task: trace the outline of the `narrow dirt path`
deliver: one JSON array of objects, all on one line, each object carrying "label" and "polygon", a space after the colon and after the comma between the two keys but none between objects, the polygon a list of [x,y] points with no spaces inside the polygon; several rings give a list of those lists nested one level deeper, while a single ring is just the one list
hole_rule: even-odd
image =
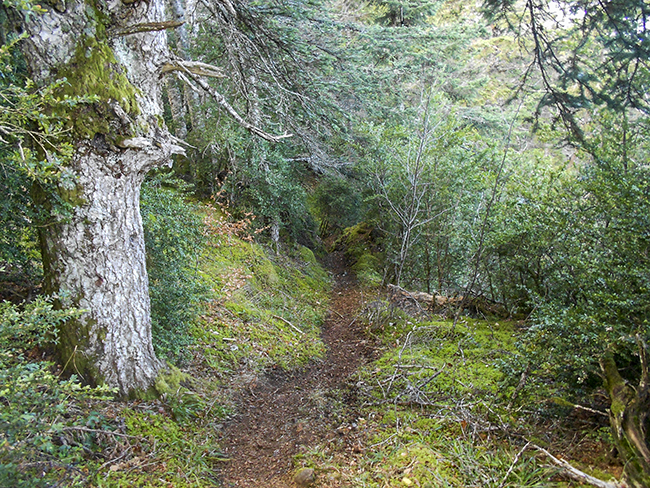
[{"label": "narrow dirt path", "polygon": [[293,456],[307,449],[334,443],[346,450],[357,453],[361,448],[357,437],[350,435],[349,421],[354,415],[355,398],[352,391],[347,388],[346,381],[356,369],[373,355],[372,345],[364,337],[363,328],[358,319],[358,314],[362,305],[362,295],[353,277],[345,268],[341,256],[333,255],[331,267],[336,277],[329,315],[323,329],[322,338],[328,349],[326,356],[322,361],[312,363],[303,370],[288,372],[277,370],[268,372],[240,394],[238,401],[240,414],[225,427],[223,451],[230,460],[222,469],[221,478],[225,487],[286,488],[293,486]]}]

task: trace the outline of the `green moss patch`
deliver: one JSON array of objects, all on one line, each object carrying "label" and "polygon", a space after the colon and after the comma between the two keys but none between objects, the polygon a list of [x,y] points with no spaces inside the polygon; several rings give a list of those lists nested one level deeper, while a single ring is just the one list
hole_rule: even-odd
[{"label": "green moss patch", "polygon": [[278,256],[258,245],[233,235],[225,234],[211,236],[212,242],[201,259],[201,273],[210,284],[215,298],[207,305],[199,323],[192,331],[198,342],[199,356],[218,375],[227,374],[245,361],[248,367],[260,369],[276,365],[288,369],[304,365],[311,360],[323,356],[325,348],[320,338],[320,329],[326,317],[330,286],[329,276],[317,262],[312,252],[306,248],[298,248],[291,254]]},{"label": "green moss patch", "polygon": [[420,322],[395,314],[382,318],[380,328],[368,323],[368,331],[384,344],[384,354],[360,371],[354,381],[355,388],[365,407],[357,413],[355,424],[357,434],[366,448],[351,460],[334,447],[325,446],[301,456],[301,462],[324,472],[333,466],[337,476],[345,481],[345,486],[372,488],[498,486],[536,487],[547,486],[550,470],[539,465],[532,452],[522,453],[516,465],[511,462],[521,448],[517,443],[502,439],[495,430],[505,412],[494,401],[502,395],[501,386],[502,374],[499,368],[499,360],[513,351],[517,333],[514,325],[508,322],[491,322],[462,318],[454,325],[452,321],[434,320]]},{"label": "green moss patch", "polygon": [[[110,127],[110,121],[115,118],[109,103],[117,102],[128,115],[137,116],[140,112],[137,100],[137,91],[127,78],[117,61],[112,50],[105,41],[101,41],[94,37],[88,37],[79,43],[74,57],[67,66],[59,71],[58,77],[65,80],[60,89],[59,95],[65,99],[76,99],[87,103],[71,104],[69,119],[77,136],[92,138],[98,133],[113,137],[126,136],[133,131],[133,127]],[[113,132],[119,128],[119,135]]]},{"label": "green moss patch", "polygon": [[414,324],[402,321],[386,325],[381,333],[384,342],[393,346],[390,351],[386,353],[361,375],[363,381],[369,384],[381,384],[383,388],[373,388],[372,393],[378,400],[402,403],[434,403],[454,392],[454,396],[473,396],[497,393],[502,374],[499,368],[499,358],[512,350],[515,338],[513,326],[508,323],[494,323],[463,318],[455,326],[447,321],[433,321]]}]

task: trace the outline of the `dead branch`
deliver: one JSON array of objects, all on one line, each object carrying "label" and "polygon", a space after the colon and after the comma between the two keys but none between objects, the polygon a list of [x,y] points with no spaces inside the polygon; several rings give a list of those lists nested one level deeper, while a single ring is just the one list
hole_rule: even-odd
[{"label": "dead branch", "polygon": [[82,432],[102,434],[134,439],[142,439],[138,436],[134,436],[112,431],[107,430],[95,429],[88,428],[80,426],[70,426],[62,428],[62,431],[78,431]]},{"label": "dead branch", "polygon": [[279,136],[275,136],[268,133],[244,120],[237,112],[227,101],[224,96],[219,93],[200,77],[185,69],[174,73],[193,90],[199,92],[198,88],[192,82],[188,77],[201,87],[205,91],[236,121],[243,127],[250,132],[270,142],[277,143],[282,140],[294,136],[291,134],[286,134]]},{"label": "dead branch", "polygon": [[543,448],[534,444],[529,444],[534,448],[541,452],[557,466],[561,468],[563,473],[575,480],[587,483],[600,488],[624,488],[626,485],[618,481],[613,481],[607,482],[591,476],[576,468],[566,461],[555,457]]},{"label": "dead branch", "polygon": [[427,379],[416,386],[420,390],[423,388],[436,378],[442,373],[446,366],[446,364],[443,364],[442,368],[441,368]]},{"label": "dead branch", "polygon": [[514,391],[506,408],[509,410],[511,409],[519,393],[525,386],[530,367],[528,364],[526,368],[522,373],[518,384]]},{"label": "dead branch", "polygon": [[101,465],[95,472],[95,474],[96,474],[103,470],[103,469],[111,464],[114,464],[120,461],[126,457],[131,453],[132,447],[133,446],[129,446],[119,457],[112,459],[110,459]]},{"label": "dead branch", "polygon": [[499,488],[503,488],[505,485],[507,479],[510,474],[516,465],[520,457],[523,453],[529,446],[532,443],[528,442],[527,443],[527,444],[518,452],[513,461],[513,462],[507,472],[499,486]]},{"label": "dead branch", "polygon": [[227,76],[221,68],[209,64],[196,61],[188,61],[177,59],[175,59],[170,62],[162,66],[162,74],[178,71],[187,72],[200,76],[220,78],[226,78]]},{"label": "dead branch", "polygon": [[330,312],[335,314],[341,318],[342,318],[343,320],[344,316],[340,314],[340,313],[335,310],[330,310]]},{"label": "dead branch", "polygon": [[160,22],[152,22],[136,24],[129,26],[111,29],[108,33],[109,37],[120,37],[139,33],[164,30],[176,28],[184,24],[184,21],[162,21]]},{"label": "dead branch", "polygon": [[582,410],[595,414],[606,417],[610,417],[607,413],[594,409],[577,404],[572,404],[573,408]]},{"label": "dead branch", "polygon": [[273,318],[280,320],[290,326],[299,333],[304,335],[304,331],[303,331],[289,321],[280,316],[276,315],[272,315]]}]

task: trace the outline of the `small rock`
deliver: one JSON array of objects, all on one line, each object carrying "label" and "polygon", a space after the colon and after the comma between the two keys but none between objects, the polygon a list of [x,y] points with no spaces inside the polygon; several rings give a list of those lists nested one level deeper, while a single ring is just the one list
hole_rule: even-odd
[{"label": "small rock", "polygon": [[296,473],[294,477],[294,481],[298,487],[303,488],[309,487],[315,480],[316,478],[314,469],[310,468],[302,468]]}]

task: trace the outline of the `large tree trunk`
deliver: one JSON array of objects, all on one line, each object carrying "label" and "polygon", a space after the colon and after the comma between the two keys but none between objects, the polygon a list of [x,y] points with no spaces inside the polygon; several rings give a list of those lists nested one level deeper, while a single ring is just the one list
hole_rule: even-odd
[{"label": "large tree trunk", "polygon": [[68,363],[70,370],[93,382],[101,381],[118,388],[124,394],[150,388],[157,376],[159,365],[152,348],[149,301],[142,222],[139,211],[139,195],[148,160],[156,164],[161,151],[128,150],[118,153],[97,154],[90,145],[80,145],[71,168],[77,176],[77,191],[85,203],[74,208],[72,218],[63,222],[56,222],[41,234],[46,276],[46,289],[60,293],[64,305],[72,305],[89,310],[79,322],[67,324],[61,332],[59,351],[62,362]]},{"label": "large tree trunk", "polygon": [[[88,383],[104,383],[118,388],[122,395],[133,395],[152,388],[161,366],[153,351],[142,222],[139,212],[140,186],[147,170],[170,162],[170,155],[182,151],[172,144],[161,117],[160,86],[161,67],[167,59],[166,32],[150,30],[153,22],[164,21],[162,0],[150,0],[146,2],[73,0],[21,23],[30,35],[24,51],[34,77],[41,84],[66,75],[68,83],[61,94],[76,95],[96,95],[100,100],[70,109],[70,140],[75,152],[67,166],[74,177],[74,185],[60,185],[59,195],[73,206],[71,214],[62,218],[53,215],[41,238],[48,291],[59,293],[63,306],[74,306],[87,310],[78,321],[61,326],[59,350],[61,361],[71,372],[81,374]],[[135,26],[147,32],[125,35],[125,28]]]}]

